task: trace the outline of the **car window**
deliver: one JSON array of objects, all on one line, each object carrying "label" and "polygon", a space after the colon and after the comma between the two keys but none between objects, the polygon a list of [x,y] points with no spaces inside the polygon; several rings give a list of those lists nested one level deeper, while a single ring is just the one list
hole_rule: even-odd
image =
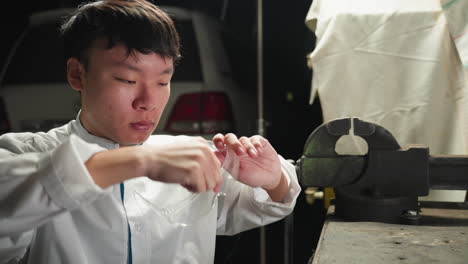
[{"label": "car window", "polygon": [[190,21],[175,21],[175,24],[179,33],[181,44],[181,51],[182,59],[176,67],[173,77],[172,81],[203,81],[202,74],[199,54],[199,50],[192,22]]},{"label": "car window", "polygon": [[5,84],[27,84],[50,83],[59,83],[66,82],[65,65],[63,58],[63,44],[58,34],[59,27],[59,23],[52,23],[30,28],[26,34],[23,40],[18,47],[8,66],[4,81]]},{"label": "car window", "polygon": [[[65,62],[63,52],[63,42],[59,35],[59,29],[60,25],[57,23],[51,23],[29,28],[24,38],[19,45],[8,66],[4,80],[4,84],[29,84],[52,83],[61,83],[66,82]],[[176,21],[176,26],[179,32],[182,44],[182,59],[177,66],[172,81],[202,81],[202,76],[198,48],[195,35],[191,21]]]}]

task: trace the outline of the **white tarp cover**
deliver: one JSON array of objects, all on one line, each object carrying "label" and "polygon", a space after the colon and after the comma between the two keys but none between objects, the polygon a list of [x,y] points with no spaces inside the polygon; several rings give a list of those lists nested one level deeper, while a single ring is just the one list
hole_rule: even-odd
[{"label": "white tarp cover", "polygon": [[[428,146],[432,154],[468,154],[468,7],[468,0],[389,0],[385,1],[365,0],[314,0],[306,17],[306,24],[316,35],[316,47],[308,56],[308,64],[313,70],[311,102],[319,95],[325,122],[338,118],[354,116],[381,125],[390,131],[402,146],[409,144],[422,144]],[[465,200],[465,191],[441,191],[430,193],[435,200]]]}]

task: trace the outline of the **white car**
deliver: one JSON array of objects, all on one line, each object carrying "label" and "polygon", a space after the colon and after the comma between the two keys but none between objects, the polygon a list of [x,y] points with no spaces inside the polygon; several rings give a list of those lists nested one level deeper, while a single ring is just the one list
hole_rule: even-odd
[{"label": "white car", "polygon": [[[226,46],[241,48],[227,31],[213,18],[201,12],[177,7],[160,7],[169,13],[175,22],[181,38],[183,59],[177,67],[171,83],[171,96],[165,111],[155,132],[159,134],[175,134],[200,135],[209,138],[216,133],[235,132],[239,135],[251,135],[255,133],[256,116],[255,99],[255,88],[250,85],[245,85],[251,77],[246,76],[250,73],[255,74],[249,67],[255,67],[252,57],[246,52],[240,50],[232,56],[226,52]],[[66,78],[62,44],[59,35],[60,20],[73,9],[57,9],[33,14],[29,17],[29,25],[17,40],[0,72],[0,134],[7,132],[36,131],[46,131],[74,119],[80,107],[79,94],[69,87]],[[236,60],[240,68],[243,85],[236,83],[231,65],[232,60]]]}]

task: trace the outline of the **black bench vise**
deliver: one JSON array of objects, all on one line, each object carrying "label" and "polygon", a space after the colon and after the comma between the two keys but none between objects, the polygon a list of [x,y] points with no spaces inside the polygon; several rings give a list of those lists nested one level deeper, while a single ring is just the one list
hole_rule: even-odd
[{"label": "black bench vise", "polygon": [[[430,189],[459,190],[468,190],[468,156],[430,156],[428,147],[413,146],[406,149],[402,149],[391,133],[381,126],[354,118],[344,118],[331,121],[320,126],[309,136],[304,147],[303,155],[297,163],[296,168],[302,187],[334,187],[336,196],[335,203],[335,215],[340,218],[351,221],[372,221],[390,223],[419,224],[419,214],[418,196],[427,196]],[[365,155],[340,155],[336,153],[335,148],[336,143],[342,136],[350,134],[351,129],[355,136],[359,136],[367,142],[369,152]]]}]

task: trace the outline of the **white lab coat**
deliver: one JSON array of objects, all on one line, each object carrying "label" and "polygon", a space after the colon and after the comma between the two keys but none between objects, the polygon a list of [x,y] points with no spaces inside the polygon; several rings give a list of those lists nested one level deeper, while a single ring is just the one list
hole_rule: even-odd
[{"label": "white lab coat", "polygon": [[[464,76],[463,64],[459,55],[467,52],[461,50],[466,37],[462,37],[463,30],[467,30],[467,0],[451,0],[452,16],[447,15],[439,0],[395,0],[385,1],[363,0],[314,0],[306,17],[306,24],[317,36],[315,49],[308,56],[308,64],[313,70],[311,101],[319,95],[325,122],[341,117],[355,117],[378,124],[389,130],[402,146],[409,144],[420,144],[428,146],[432,154],[468,154],[468,86]],[[447,195],[447,200],[464,200],[465,191],[457,191]],[[448,24],[448,18],[452,28],[460,34],[459,40],[454,43]],[[434,196],[434,200],[445,200],[444,195],[438,197]]]},{"label": "white lab coat", "polygon": [[[45,133],[27,133],[5,134],[0,139],[0,263],[16,263],[29,248],[28,263],[43,263],[92,264],[99,263],[126,264],[128,255],[128,227],[130,228],[133,263],[212,263],[214,259],[215,235],[233,234],[281,219],[292,211],[300,191],[294,167],[281,158],[282,168],[290,183],[290,189],[284,203],[273,203],[263,189],[248,187],[232,179],[227,173],[223,171],[224,183],[221,191],[227,194],[225,198],[218,200],[212,192],[196,194],[189,192],[179,185],[154,182],[143,176],[124,182],[124,199],[122,203],[119,183],[104,190],[95,184],[83,164],[93,153],[118,147],[116,143],[89,134],[78,121],[72,121],[68,124]],[[165,136],[151,136],[144,144],[151,145],[166,144],[177,141],[181,137]]]}]

